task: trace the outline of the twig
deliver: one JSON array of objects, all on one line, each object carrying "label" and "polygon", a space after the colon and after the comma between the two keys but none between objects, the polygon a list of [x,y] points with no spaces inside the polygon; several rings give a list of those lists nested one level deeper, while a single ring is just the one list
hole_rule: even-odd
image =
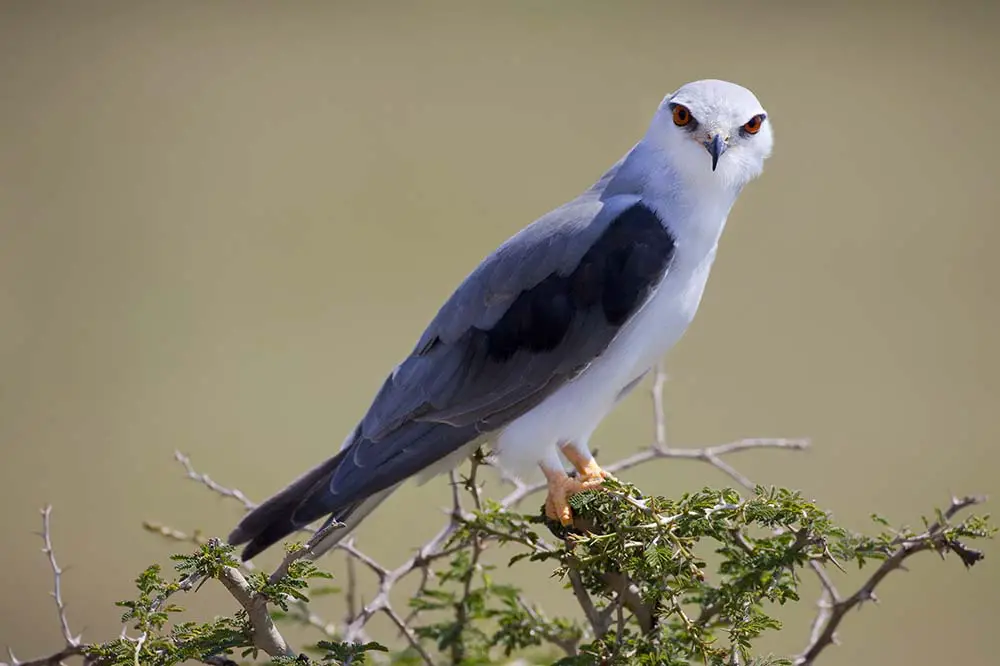
[{"label": "twig", "polygon": [[[63,660],[73,656],[83,655],[92,647],[83,643],[80,635],[74,636],[70,629],[65,605],[62,594],[62,579],[63,571],[57,562],[54,551],[51,538],[51,515],[52,507],[47,504],[40,512],[42,516],[42,530],[39,534],[43,541],[42,553],[46,555],[53,577],[53,590],[51,594],[56,605],[60,628],[65,644],[61,650],[51,655],[32,660],[24,661],[18,660],[12,650],[8,647],[9,666],[54,666],[61,664]],[[0,662],[0,666],[8,666],[6,662]]]},{"label": "twig", "polygon": [[[948,527],[948,523],[957,513],[970,506],[982,503],[985,498],[968,496],[963,498],[953,498],[950,506],[943,514],[941,520],[930,525],[924,533],[908,538],[897,539],[898,546],[851,596],[841,599],[825,574],[820,575],[825,595],[829,597],[829,603],[822,605],[813,627],[811,639],[805,650],[794,662],[795,666],[807,666],[813,663],[817,657],[826,647],[835,642],[836,632],[844,617],[849,611],[867,601],[874,599],[874,591],[884,578],[893,571],[901,568],[906,559],[919,552],[953,546],[944,542],[944,533]],[[817,574],[822,570],[817,565]]]},{"label": "twig", "polygon": [[57,608],[61,630],[67,647],[78,647],[81,642],[81,635],[74,636],[69,627],[65,605],[63,600],[61,587],[63,570],[59,566],[56,560],[51,540],[50,518],[52,509],[51,505],[46,505],[41,511],[43,525],[41,535],[44,544],[42,550],[47,557],[53,576],[53,590],[52,594]]},{"label": "twig", "polygon": [[407,640],[409,645],[421,658],[428,666],[434,666],[435,663],[420,643],[414,632],[392,608],[388,605],[382,609],[382,610],[392,621]]},{"label": "twig", "polygon": [[[803,438],[746,438],[719,445],[699,448],[675,448],[668,445],[663,404],[663,390],[666,380],[666,375],[661,363],[656,368],[651,391],[654,419],[654,441],[643,449],[604,467],[605,471],[612,473],[621,472],[657,459],[679,459],[696,460],[707,463],[720,470],[746,489],[753,490],[755,486],[750,479],[723,460],[725,456],[749,450],[769,448],[800,451],[809,448],[810,440]],[[526,484],[508,477],[503,478],[516,487],[500,503],[505,508],[512,508],[518,505],[528,496],[546,489],[546,482]]]},{"label": "twig", "polygon": [[668,449],[666,429],[666,422],[663,397],[663,389],[666,383],[667,377],[665,369],[665,361],[661,358],[656,367],[651,392],[652,403],[654,422],[654,445],[657,449],[664,450]]},{"label": "twig", "polygon": [[8,649],[8,657],[11,662],[0,662],[0,666],[59,666],[65,659],[76,656],[84,655],[91,646],[81,645],[75,646],[68,646],[53,654],[45,657],[24,661],[17,659],[12,650]]},{"label": "twig", "polygon": [[192,543],[199,546],[207,543],[208,539],[203,536],[201,532],[196,530],[191,535],[167,525],[151,521],[143,521],[142,526],[148,531],[159,535],[172,541]]},{"label": "twig", "polygon": [[[345,628],[345,640],[359,640],[364,634],[364,627],[373,616],[381,612],[387,615],[401,629],[407,625],[391,606],[389,596],[395,583],[415,571],[423,569],[439,556],[438,552],[457,527],[456,521],[451,521],[438,534],[420,548],[416,554],[394,570],[389,570],[361,551],[351,541],[338,543],[336,547],[350,557],[370,568],[380,580],[379,590],[373,599],[355,614]],[[188,477],[224,497],[236,500],[247,510],[255,509],[257,504],[240,490],[222,485],[196,470],[187,456],[175,451],[175,458],[183,467]],[[287,566],[296,559],[311,555],[311,548],[307,546],[288,555],[271,576],[272,579],[282,571],[287,571]],[[402,633],[411,646],[428,665],[433,666],[433,663],[412,632],[407,630]],[[321,535],[308,528],[304,528],[300,531],[314,534],[309,543],[314,544],[320,540]],[[315,618],[317,622],[327,625],[321,619]]]},{"label": "twig", "polygon": [[[560,648],[569,656],[575,656],[579,654],[579,643],[581,636],[577,635],[572,637],[564,637],[550,631],[547,631],[542,634],[545,640]],[[527,601],[522,595],[518,595],[517,600],[518,604],[535,623],[540,626],[546,621],[541,612],[530,604]]]},{"label": "twig", "polygon": [[[455,604],[456,620],[459,636],[452,644],[452,663],[461,664],[465,658],[465,644],[461,634],[468,623],[467,605],[472,591],[472,584],[479,566],[479,562],[482,551],[482,543],[479,530],[471,530],[471,558],[467,569],[462,576],[463,591],[460,600]],[[480,463],[479,457],[475,455],[471,457],[470,472],[464,482],[465,488],[469,491],[473,498],[476,510],[480,511],[482,507],[480,490],[477,479],[477,474]],[[463,513],[460,497],[457,491],[453,491],[453,521],[460,520]],[[453,488],[457,488],[455,471],[451,475]]]},{"label": "twig", "polygon": [[214,481],[206,474],[197,472],[193,467],[188,456],[184,455],[179,451],[175,451],[174,456],[177,461],[183,466],[189,478],[207,487],[216,493],[229,498],[234,499],[242,504],[248,511],[254,509],[257,505],[238,489],[224,487]]},{"label": "twig", "polygon": [[[457,524],[451,521],[443,528],[415,554],[400,566],[390,571],[376,564],[380,580],[379,589],[372,601],[359,611],[354,619],[345,629],[345,640],[354,640],[361,635],[363,628],[374,615],[380,612],[386,613],[397,625],[405,627],[406,623],[392,609],[389,598],[392,588],[397,581],[415,571],[427,566],[442,546],[457,528]],[[428,665],[433,666],[434,662],[427,655],[411,632],[403,632],[411,646]]]},{"label": "twig", "polygon": [[330,532],[343,527],[343,525],[335,522],[322,528],[314,533],[314,535],[305,546],[295,549],[289,551],[269,577],[269,583],[274,584],[278,582],[286,576],[292,563],[300,559],[313,557],[314,549]]},{"label": "twig", "polygon": [[[649,604],[643,600],[638,588],[626,574],[620,571],[608,570],[600,574],[601,581],[612,600],[602,613],[598,613],[599,622],[591,622],[598,638],[602,636],[610,629],[611,613],[617,614],[619,622],[623,621],[621,614],[623,608],[629,610],[635,618],[643,634],[648,633],[655,628],[654,604]],[[592,604],[589,599],[582,599],[579,592],[587,592],[582,587],[582,581],[575,569],[578,565],[575,558],[570,558],[565,562],[570,573],[576,573],[576,582],[571,577],[571,584],[579,601]],[[586,532],[596,533],[598,530],[596,525],[587,518],[576,517],[575,526]],[[584,609],[585,613],[589,616],[588,610]],[[577,588],[578,582],[581,586]]]},{"label": "twig", "polygon": [[[151,614],[159,611],[170,597],[177,592],[186,592],[192,589],[197,585],[202,582],[203,578],[197,575],[192,575],[184,578],[179,582],[177,587],[169,590],[158,596],[150,605],[148,610]],[[134,662],[135,666],[141,666],[140,659],[141,651],[148,637],[148,630],[143,632],[133,641],[135,645],[134,652]],[[122,628],[122,637],[127,639],[126,632],[127,626]]]},{"label": "twig", "polygon": [[[767,438],[749,438],[704,448],[661,448],[656,442],[636,453],[604,467],[607,472],[616,473],[659,459],[685,459],[705,462],[724,472],[744,488],[751,490],[755,487],[752,481],[723,460],[723,456],[754,449],[772,448],[801,451],[809,447],[809,440],[801,439]],[[546,489],[547,485],[543,482],[532,484],[521,484],[515,482],[515,489],[500,502],[504,508],[512,508],[518,505],[529,496]]]},{"label": "twig", "polygon": [[[345,592],[346,610],[345,624],[350,624],[356,615],[357,601],[357,566],[355,557],[348,556],[346,558],[346,570],[347,584]],[[349,547],[353,547],[353,537],[347,539],[344,545]]]},{"label": "twig", "polygon": [[311,611],[307,603],[297,599],[294,603],[290,604],[290,609],[295,609],[295,611],[289,613],[289,617],[296,619],[300,622],[311,626],[317,629],[329,638],[334,638],[338,635],[337,626],[333,623],[326,620],[317,614]]}]

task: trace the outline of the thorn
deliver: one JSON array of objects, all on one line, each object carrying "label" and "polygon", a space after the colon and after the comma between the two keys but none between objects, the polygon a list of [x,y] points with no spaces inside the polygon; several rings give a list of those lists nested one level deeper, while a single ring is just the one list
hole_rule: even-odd
[{"label": "thorn", "polygon": [[843,566],[842,566],[832,554],[829,549],[828,545],[824,544],[824,553],[835,566],[843,573],[847,573]]},{"label": "thorn", "polygon": [[871,602],[875,604],[879,604],[879,600],[873,591],[863,591],[860,597],[861,603],[867,602]]}]

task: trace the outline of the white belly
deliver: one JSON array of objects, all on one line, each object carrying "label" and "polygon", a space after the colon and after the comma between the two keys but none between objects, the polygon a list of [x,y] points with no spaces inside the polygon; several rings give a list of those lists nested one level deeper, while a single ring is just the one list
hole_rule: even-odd
[{"label": "white belly", "polygon": [[707,253],[694,251],[686,256],[680,247],[668,272],[649,300],[618,334],[604,353],[572,381],[563,386],[536,407],[512,422],[498,435],[494,448],[500,465],[509,473],[521,477],[530,474],[540,461],[558,445],[570,442],[585,446],[594,430],[614,407],[622,390],[649,370],[681,338],[697,311],[715,254],[714,243]]}]

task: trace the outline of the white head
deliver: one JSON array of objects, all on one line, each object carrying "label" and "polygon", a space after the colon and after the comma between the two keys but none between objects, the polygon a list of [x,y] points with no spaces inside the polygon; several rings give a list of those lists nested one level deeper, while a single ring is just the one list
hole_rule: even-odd
[{"label": "white head", "polygon": [[771,123],[757,98],[750,90],[729,82],[718,80],[703,80],[686,84],[664,99],[656,113],[645,139],[665,154],[672,168],[683,180],[701,185],[720,185],[728,189],[738,190],[761,173],[764,161],[771,153],[773,142]]}]

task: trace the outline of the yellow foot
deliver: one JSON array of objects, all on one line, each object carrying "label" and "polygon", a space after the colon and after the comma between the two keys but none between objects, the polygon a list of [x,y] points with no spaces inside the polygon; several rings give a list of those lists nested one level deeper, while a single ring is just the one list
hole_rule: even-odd
[{"label": "yellow foot", "polygon": [[547,480],[548,492],[545,504],[546,516],[553,520],[557,520],[565,527],[573,523],[572,512],[567,500],[569,496],[600,486],[606,478],[614,478],[599,466],[593,457],[581,455],[572,445],[568,444],[561,447],[562,452],[573,465],[579,475],[570,478],[562,469],[552,470],[543,466],[542,470]]},{"label": "yellow foot", "polygon": [[583,455],[571,444],[567,444],[560,447],[563,454],[576,470],[579,477],[584,479],[595,478],[613,478],[611,474],[602,469],[591,455]]}]

